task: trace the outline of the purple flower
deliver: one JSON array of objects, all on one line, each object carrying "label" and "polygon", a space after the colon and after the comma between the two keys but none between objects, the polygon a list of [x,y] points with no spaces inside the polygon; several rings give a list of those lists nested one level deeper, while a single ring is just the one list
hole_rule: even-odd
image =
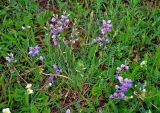
[{"label": "purple flower", "polygon": [[118,93],[115,92],[113,95],[113,97],[118,97]]},{"label": "purple flower", "polygon": [[102,39],[103,38],[99,37],[97,39],[98,42],[102,41]]},{"label": "purple flower", "polygon": [[50,24],[50,29],[51,27],[50,34],[52,36],[53,40],[52,40],[55,46],[59,46],[57,47],[60,48],[60,46],[58,42],[59,39],[56,38],[57,35],[63,31],[69,28],[69,18],[67,16],[63,15],[62,14],[61,18],[56,15],[56,16],[51,19],[51,22],[54,22]]},{"label": "purple flower", "polygon": [[57,28],[57,33],[59,33],[63,31],[63,27],[61,26]]},{"label": "purple flower", "polygon": [[54,77],[55,76],[51,75],[50,76],[45,82],[46,84],[53,83],[54,83]]},{"label": "purple flower", "polygon": [[115,92],[111,95],[110,96],[111,99],[116,98],[120,99],[124,99],[125,96],[124,91],[121,90],[121,86],[120,88],[115,90],[117,91]]},{"label": "purple flower", "polygon": [[53,24],[50,24],[50,28],[54,28]]},{"label": "purple flower", "polygon": [[125,66],[125,70],[128,71],[129,70],[129,66]]},{"label": "purple flower", "polygon": [[57,19],[53,17],[51,20],[51,22],[55,22],[56,20]]},{"label": "purple flower", "polygon": [[69,27],[69,20],[67,16],[63,15],[62,14],[60,21],[62,21],[64,29],[68,29]]},{"label": "purple flower", "polygon": [[125,93],[128,89],[132,87],[132,80],[131,80],[127,78],[123,79],[124,78],[120,76],[120,72],[124,69],[125,69],[125,71],[127,66],[127,71],[129,67],[126,65],[123,64],[119,67],[117,67],[116,72],[116,79],[120,82],[121,86],[117,85],[115,87],[116,91],[111,95],[110,96],[111,99],[114,98],[124,99],[125,95]]},{"label": "purple flower", "polygon": [[125,95],[124,92],[117,91],[115,92],[111,95],[110,96],[111,99],[116,98],[120,99],[124,99]]},{"label": "purple flower", "polygon": [[51,35],[59,35],[57,34],[61,31],[57,28],[53,28],[50,32]]},{"label": "purple flower", "polygon": [[108,98],[113,99],[114,98],[113,95],[109,95],[111,96]]},{"label": "purple flower", "polygon": [[119,94],[119,98],[122,99],[124,99],[125,96],[124,92],[120,92]]},{"label": "purple flower", "polygon": [[107,22],[104,20],[102,20],[102,25],[101,32],[103,35],[107,32],[110,32],[112,27],[113,26],[109,23],[112,21],[107,21]]},{"label": "purple flower", "polygon": [[53,68],[54,70],[58,70],[59,69],[57,65],[55,64],[54,63]]},{"label": "purple flower", "polygon": [[104,46],[104,50],[108,49],[107,48],[107,46]]},{"label": "purple flower", "polygon": [[132,86],[132,81],[131,80],[127,78],[123,79],[123,77],[119,76],[118,75],[118,79],[122,86],[127,88],[131,88]]},{"label": "purple flower", "polygon": [[132,87],[132,81],[131,80],[127,78],[123,80],[123,78],[122,77],[118,77],[119,80],[121,84],[121,86],[116,85],[115,87],[116,91],[109,97],[112,98],[117,98],[124,99],[125,95],[125,91],[126,93],[127,89]]},{"label": "purple flower", "polygon": [[56,70],[56,74],[61,74],[62,72],[62,70]]},{"label": "purple flower", "polygon": [[127,91],[127,87],[125,87],[124,85],[122,86],[121,87],[122,92],[123,92]]},{"label": "purple flower", "polygon": [[58,15],[54,16],[56,17],[52,17],[51,22],[53,22],[57,21],[58,17]]},{"label": "purple flower", "polygon": [[105,51],[107,49],[106,44],[110,42],[110,41],[105,35],[106,32],[110,32],[112,27],[111,23],[110,25],[111,21],[109,19],[108,21],[102,20],[101,34],[100,36],[93,40],[93,43],[99,43],[99,46],[103,48]]},{"label": "purple flower", "polygon": [[99,46],[102,47],[103,45],[102,41],[101,43],[100,41]]},{"label": "purple flower", "polygon": [[123,64],[122,63],[120,67],[117,67],[116,72],[116,76],[120,74],[122,70],[128,71],[129,70],[129,66]]},{"label": "purple flower", "polygon": [[115,88],[116,90],[120,89],[120,86],[116,85]]},{"label": "purple flower", "polygon": [[70,109],[68,109],[67,108],[66,113],[70,113]]},{"label": "purple flower", "polygon": [[99,41],[97,39],[93,39],[93,43],[97,43]]},{"label": "purple flower", "polygon": [[58,45],[58,41],[56,39],[52,39],[53,42],[55,46]]},{"label": "purple flower", "polygon": [[117,66],[116,73],[118,76],[122,70],[122,68],[118,67]]},{"label": "purple flower", "polygon": [[106,43],[109,43],[110,41],[107,37],[105,40]]},{"label": "purple flower", "polygon": [[10,62],[14,60],[10,57],[5,57],[6,61]]},{"label": "purple flower", "polygon": [[29,47],[29,54],[33,56],[36,56],[40,51],[40,47],[38,45],[34,47]]},{"label": "purple flower", "polygon": [[131,88],[132,86],[132,81],[130,79],[126,78],[122,81],[122,86],[124,86],[128,88]]},{"label": "purple flower", "polygon": [[60,44],[58,44],[58,48],[60,48]]},{"label": "purple flower", "polygon": [[121,84],[123,80],[123,77],[119,76],[116,78],[118,79]]},{"label": "purple flower", "polygon": [[68,17],[64,15],[61,15],[61,18],[65,20],[66,19],[68,19]]},{"label": "purple flower", "polygon": [[58,68],[58,66],[57,65],[53,65],[53,68],[56,72],[56,74],[61,74],[62,72],[62,70]]}]

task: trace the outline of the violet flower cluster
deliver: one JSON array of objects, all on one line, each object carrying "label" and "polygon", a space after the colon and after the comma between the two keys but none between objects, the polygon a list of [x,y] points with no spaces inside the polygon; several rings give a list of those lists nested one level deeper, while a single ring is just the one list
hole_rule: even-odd
[{"label": "violet flower cluster", "polygon": [[102,26],[101,31],[102,35],[105,35],[106,32],[111,32],[112,24],[110,24],[111,22],[111,20],[105,21],[106,20],[102,20]]},{"label": "violet flower cluster", "polygon": [[40,52],[40,48],[37,44],[35,47],[29,47],[29,54],[33,56],[35,56]]},{"label": "violet flower cluster", "polygon": [[62,15],[61,16],[59,19],[58,15],[57,15],[53,17],[52,16],[50,27],[51,29],[50,34],[52,38],[52,40],[55,46],[61,47],[60,46],[58,42],[57,35],[61,32],[69,28],[69,20],[68,16]]},{"label": "violet flower cluster", "polygon": [[120,82],[121,86],[117,85],[115,87],[116,91],[111,95],[110,96],[111,99],[114,98],[124,99],[125,95],[125,93],[128,89],[132,87],[132,80],[131,80],[127,78],[123,79],[124,78],[120,76],[121,71],[123,70],[128,71],[129,67],[126,65],[123,64],[119,67],[117,67],[116,72],[116,79]]},{"label": "violet flower cluster", "polygon": [[93,40],[93,43],[99,43],[99,46],[105,48],[103,49],[107,49],[107,48],[106,44],[109,43],[109,39],[104,35],[108,32],[111,32],[112,24],[111,25],[111,20],[105,21],[106,20],[102,20],[102,25],[101,32],[101,36],[100,36]]},{"label": "violet flower cluster", "polygon": [[[48,84],[53,84],[54,82],[54,74],[52,75],[50,75],[48,79],[46,79],[45,83]],[[53,64],[53,68],[56,72],[56,74],[61,74],[62,72],[61,68],[60,70],[59,68],[56,64],[54,66]]]}]

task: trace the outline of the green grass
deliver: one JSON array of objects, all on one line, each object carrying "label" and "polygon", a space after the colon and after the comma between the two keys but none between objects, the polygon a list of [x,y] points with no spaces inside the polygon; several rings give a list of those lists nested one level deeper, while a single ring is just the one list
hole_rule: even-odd
[{"label": "green grass", "polygon": [[[64,113],[68,107],[72,113],[154,113],[160,113],[160,45],[160,6],[155,6],[150,2],[146,0],[129,0],[129,4],[121,0],[57,0],[56,2],[53,0],[48,0],[49,8],[48,10],[46,4],[44,8],[38,5],[38,3],[33,0],[2,0],[0,3],[0,69],[0,110],[9,107],[12,113]],[[59,49],[50,42],[51,38],[49,35],[49,22],[53,14],[62,15],[64,11],[68,14],[71,22],[70,29],[60,34],[62,38],[60,42],[61,48]],[[133,87],[126,92],[127,99],[123,100],[119,99],[109,99],[109,97],[115,90],[115,85],[119,83],[115,78],[115,72],[117,67],[125,63],[129,64],[129,71],[121,74],[124,78],[130,78],[133,82]],[[113,26],[112,32],[108,33],[110,40],[110,42],[106,51],[100,49],[100,47],[96,44],[91,44],[92,40],[100,34],[101,20],[108,20],[110,19]],[[44,83],[48,76],[43,74],[55,73],[52,66],[56,63],[63,71],[63,75],[72,79],[66,79],[62,77],[56,77],[55,82],[50,88]],[[28,47],[38,45],[41,47],[40,53],[35,58],[28,54]],[[74,45],[70,46],[64,43],[64,39],[70,40],[79,39],[80,41],[80,46],[76,47]],[[18,63],[9,63],[4,59],[9,53],[13,53]],[[30,95],[27,94],[26,87],[27,83],[31,83],[34,93]],[[31,25],[30,29],[23,30],[20,28],[24,25]],[[139,89],[146,83],[146,92],[144,93]],[[37,61],[36,58],[41,55],[44,57],[44,61]],[[140,63],[145,60],[147,61],[147,66],[141,67]],[[76,32],[71,36],[72,30],[76,28]],[[72,49],[74,48],[78,50],[75,53]],[[101,67],[105,64],[104,69]],[[133,98],[128,98],[133,95]]]}]

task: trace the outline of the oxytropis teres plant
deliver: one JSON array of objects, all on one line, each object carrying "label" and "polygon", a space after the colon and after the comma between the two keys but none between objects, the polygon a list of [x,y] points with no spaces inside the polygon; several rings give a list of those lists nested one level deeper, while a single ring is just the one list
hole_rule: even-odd
[{"label": "oxytropis teres plant", "polygon": [[[61,41],[59,38],[59,34],[63,31],[67,30],[71,27],[69,25],[70,21],[68,17],[69,16],[63,15],[60,16],[56,15],[52,17],[49,23],[50,23],[50,36],[52,40],[53,45],[58,47],[58,49],[61,47],[59,41]],[[128,71],[130,66],[123,64],[119,67],[117,67],[116,72],[115,79],[119,81],[120,85],[116,85],[115,87],[116,91],[108,97],[111,99],[115,98],[118,99],[124,99],[125,97],[125,92],[130,88],[133,86],[132,81],[131,79],[125,78],[124,78],[120,75],[122,71]],[[112,27],[111,20],[105,21],[107,20],[102,20],[102,26],[100,30],[101,31],[98,37],[94,39],[92,44],[98,44],[100,47],[101,48],[105,50],[109,48],[108,47],[107,45],[110,41],[107,35],[108,32],[111,32]],[[55,72],[56,73],[51,75],[45,80],[45,84],[48,84],[50,87],[54,82],[54,77],[55,75],[59,75],[63,74],[63,71],[57,66],[59,65],[53,64],[53,69]],[[29,55],[33,56],[31,57],[36,57],[40,52],[41,49],[39,45],[34,46],[36,47],[29,47]],[[6,61],[11,62],[18,62],[14,59],[14,55],[11,53],[10,52],[9,56],[5,57]],[[29,95],[30,94],[34,93],[33,89],[31,89],[32,84],[26,84],[26,88]],[[36,59],[41,60],[45,59],[43,57],[43,56],[41,56]],[[70,113],[70,111],[71,110],[67,109],[66,113]],[[9,109],[5,109],[2,111],[4,112],[7,110],[9,111]]]}]

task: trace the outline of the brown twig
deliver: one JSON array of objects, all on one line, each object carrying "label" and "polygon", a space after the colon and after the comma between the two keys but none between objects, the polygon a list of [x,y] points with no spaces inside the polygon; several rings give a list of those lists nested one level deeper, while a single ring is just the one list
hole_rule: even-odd
[{"label": "brown twig", "polygon": [[71,78],[63,75],[55,74],[49,74],[43,73],[41,74],[51,76],[60,77],[71,80]]}]

